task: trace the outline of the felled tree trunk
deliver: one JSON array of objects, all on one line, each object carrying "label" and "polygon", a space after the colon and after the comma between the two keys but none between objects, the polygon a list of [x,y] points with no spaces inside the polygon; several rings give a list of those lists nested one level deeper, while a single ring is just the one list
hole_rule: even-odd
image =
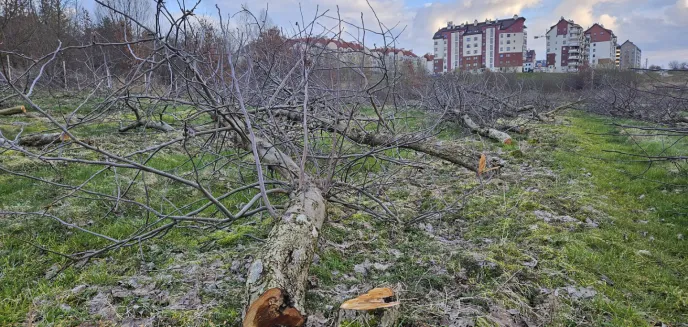
[{"label": "felled tree trunk", "polygon": [[140,120],[128,126],[121,127],[119,130],[120,134],[136,128],[141,127],[157,130],[164,132],[169,132],[174,131],[174,128],[168,124],[162,121],[158,122],[152,121]]},{"label": "felled tree trunk", "polygon": [[312,261],[320,231],[325,219],[325,201],[318,186],[311,184],[306,186],[304,190],[293,193],[286,210],[272,229],[265,245],[263,255],[252,263],[247,281],[248,303],[254,303],[267,289],[278,288],[287,294],[289,301],[286,305],[294,308],[303,314],[305,310],[306,288],[309,268]]},{"label": "felled tree trunk", "polygon": [[[347,129],[343,123],[339,123],[325,119],[319,119],[322,128],[335,132],[361,145],[376,146],[383,146],[394,145],[400,148],[408,149],[427,154],[459,165],[473,171],[477,171],[476,163],[480,156],[478,153],[464,149],[459,149],[458,146],[449,146],[445,144],[433,137],[423,138],[418,138],[413,136],[399,137],[383,133],[375,133],[359,130],[361,129]],[[292,121],[298,121],[302,120],[302,115],[297,112],[292,112],[284,110],[274,111],[275,115],[283,116]]]},{"label": "felled tree trunk", "polygon": [[21,106],[16,106],[0,110],[0,116],[8,116],[18,114],[26,113],[26,111],[25,107],[20,105]]},{"label": "felled tree trunk", "polygon": [[474,122],[468,115],[463,115],[462,118],[463,123],[472,131],[482,136],[487,137],[505,144],[511,144],[512,141],[510,136],[508,134],[495,129],[494,128],[482,127]]},{"label": "felled tree trunk", "polygon": [[145,119],[144,115],[142,115],[141,110],[137,107],[127,102],[127,104],[136,116],[136,122],[127,126],[120,127],[119,132],[121,133],[140,127],[157,130],[164,132],[170,132],[174,130],[174,128],[168,124],[162,121],[162,114],[159,121],[153,121]]},{"label": "felled tree trunk", "polygon": [[[344,135],[357,143],[372,146],[396,145],[401,148],[409,149],[443,159],[466,168],[473,171],[477,171],[476,163],[480,156],[471,152],[449,146],[434,138],[430,138],[422,140],[416,140],[379,133],[369,133],[359,130],[346,132]],[[469,152],[469,155],[461,154],[466,152]]]},{"label": "felled tree trunk", "polygon": [[24,137],[21,137],[18,143],[21,146],[43,146],[51,144],[61,143],[69,140],[69,137],[60,133],[53,133],[51,134],[40,134],[32,135]]},{"label": "felled tree trunk", "polygon": [[[305,313],[306,288],[309,269],[314,255],[319,235],[326,216],[326,203],[319,185],[306,175],[303,188],[292,193],[287,208],[271,230],[261,255],[252,263],[247,280],[247,309],[263,295],[268,291],[274,288],[278,288],[287,300],[283,305],[289,308],[293,308],[301,314]],[[300,169],[293,159],[279,150],[268,141],[257,137],[254,142],[263,163],[275,167],[276,171],[286,178],[292,180],[300,174]],[[244,326],[253,326],[254,321],[244,320]],[[243,146],[250,149],[250,143]]]}]

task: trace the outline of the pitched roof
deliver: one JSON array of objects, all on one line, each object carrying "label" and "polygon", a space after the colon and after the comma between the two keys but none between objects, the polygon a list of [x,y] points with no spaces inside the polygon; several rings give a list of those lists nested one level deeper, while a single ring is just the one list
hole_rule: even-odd
[{"label": "pitched roof", "polygon": [[551,28],[547,30],[547,33],[557,26],[561,21],[565,21],[566,23],[571,25],[580,27],[580,25],[575,23],[573,20],[566,20],[562,15],[560,19],[556,24],[555,24],[550,27]]},{"label": "pitched roof", "polygon": [[589,34],[589,32],[593,27],[597,26],[603,29],[612,35],[614,35],[613,31],[609,29],[605,28],[601,25],[599,23],[595,23],[583,33],[588,34]]},{"label": "pitched roof", "polygon": [[471,24],[467,22],[464,24],[456,25],[452,28],[448,27],[444,27],[440,29],[434,34],[433,39],[438,39],[443,38],[442,32],[452,31],[456,31],[465,30],[465,34],[475,34],[482,33],[482,28],[486,26],[498,26],[500,30],[506,29],[508,28],[518,21],[521,20],[525,21],[525,17],[517,17],[515,18],[501,19],[493,20],[488,20],[484,22],[480,22],[476,25],[475,23]]},{"label": "pitched roof", "polygon": [[379,52],[385,54],[393,53],[396,54],[400,54],[406,56],[415,57],[419,57],[410,50],[401,49],[395,48],[376,48],[371,50],[372,51]]}]

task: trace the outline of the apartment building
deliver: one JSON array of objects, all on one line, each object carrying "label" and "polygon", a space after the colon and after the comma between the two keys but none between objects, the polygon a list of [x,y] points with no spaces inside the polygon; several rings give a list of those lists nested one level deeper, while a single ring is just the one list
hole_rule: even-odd
[{"label": "apartment building", "polygon": [[485,70],[508,72],[522,72],[527,48],[527,30],[525,24],[525,18],[515,15],[511,18],[507,19],[486,20],[482,22],[475,21],[471,24],[467,23],[456,25],[452,22],[448,22],[446,27],[441,28],[433,35],[434,51],[434,59],[433,72],[438,73],[457,71],[479,72]]},{"label": "apartment building", "polygon": [[578,71],[581,67],[587,63],[587,56],[588,40],[585,35],[581,26],[577,24],[572,20],[566,20],[563,16],[561,19],[546,32],[546,71],[551,72],[573,72]]},{"label": "apartment building", "polygon": [[525,72],[529,72],[533,71],[535,67],[535,63],[536,59],[535,50],[529,50],[526,52],[526,56],[524,62],[523,71]]},{"label": "apartment building", "polygon": [[604,28],[602,24],[594,23],[589,29],[585,31],[585,36],[589,43],[588,52],[588,63],[593,67],[603,67],[610,68],[616,66],[616,55],[617,39],[612,30]]},{"label": "apartment building", "polygon": [[641,55],[641,51],[632,41],[626,40],[623,44],[619,46],[619,66],[621,69],[636,68],[642,68]]},{"label": "apartment building", "polygon": [[424,60],[425,58],[425,63],[426,71],[430,73],[433,73],[434,71],[434,55],[428,53],[423,56]]}]

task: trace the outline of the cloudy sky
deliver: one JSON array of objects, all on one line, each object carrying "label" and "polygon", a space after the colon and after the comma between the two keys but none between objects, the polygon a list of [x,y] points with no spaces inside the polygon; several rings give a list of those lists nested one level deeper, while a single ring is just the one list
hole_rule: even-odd
[{"label": "cloudy sky", "polygon": [[[534,39],[534,36],[541,35],[562,16],[575,21],[585,28],[597,22],[614,31],[620,44],[629,39],[643,50],[643,65],[647,57],[650,64],[666,65],[671,60],[688,61],[688,0],[481,0],[443,0],[432,2],[425,0],[262,0],[253,1],[216,0],[202,0],[199,10],[202,14],[216,15],[215,4],[219,5],[224,14],[238,11],[243,3],[249,3],[249,9],[256,12],[266,7],[272,23],[291,31],[297,22],[306,21],[315,14],[316,10],[321,13],[327,11],[328,16],[337,16],[360,25],[362,15],[367,28],[379,30],[374,15],[387,27],[392,28],[394,34],[398,34],[397,46],[412,50],[419,55],[432,51],[432,34],[449,20],[457,23],[469,21],[511,17],[515,14],[525,17],[529,35],[528,42],[529,48],[535,49],[538,59],[544,59],[545,39]],[[367,46],[379,45],[383,42],[369,34],[365,36]],[[320,23],[329,28],[335,27],[334,20],[325,18]],[[356,28],[347,26],[345,32],[361,37]]]}]

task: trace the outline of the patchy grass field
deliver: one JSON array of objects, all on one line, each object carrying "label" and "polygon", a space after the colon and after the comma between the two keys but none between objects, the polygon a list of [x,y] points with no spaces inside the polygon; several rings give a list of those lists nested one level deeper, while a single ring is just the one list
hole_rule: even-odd
[{"label": "patchy grass field", "polygon": [[[367,214],[332,206],[311,273],[309,300],[312,324],[333,319],[340,302],[380,285],[393,285],[401,290],[403,326],[521,326],[525,323],[544,326],[645,326],[660,322],[676,326],[688,321],[688,242],[684,239],[688,232],[688,176],[667,165],[628,162],[626,156],[604,150],[635,151],[638,144],[657,154],[665,143],[659,138],[634,138],[602,118],[571,111],[555,125],[541,125],[511,146],[491,146],[507,162],[504,171],[480,182],[475,175],[453,165],[403,151],[403,158],[425,161],[428,169],[404,169],[396,174],[384,197],[396,206],[405,224],[378,220]],[[100,241],[41,216],[0,215],[0,325],[130,325],[231,326],[239,324],[244,279],[251,261],[272,223],[267,217],[241,221],[229,228],[210,232],[178,228],[164,237],[110,253],[88,263],[61,269],[66,259],[52,252],[76,252],[99,245]],[[106,212],[109,208],[84,196],[54,209],[72,218],[74,223],[118,236],[128,234],[147,218],[129,206],[103,220],[88,215]],[[45,210],[60,189],[0,172],[0,210],[19,209]],[[72,165],[51,167],[7,152],[0,157],[0,167],[35,174],[55,182],[81,181],[99,168]],[[131,180],[106,170],[90,184],[93,190],[107,191],[115,183]],[[170,153],[154,166],[166,170],[184,171],[189,165],[182,154]],[[122,142],[106,134],[119,126],[113,123],[108,127],[83,132],[103,142]],[[462,203],[462,210],[415,220],[420,212],[441,209],[453,203]],[[188,195],[169,184],[165,196],[178,206],[186,204]],[[0,128],[5,136],[11,137],[18,126],[3,118]],[[235,206],[252,197],[250,192],[226,199],[226,206]],[[450,125],[440,136],[447,142],[456,141],[457,135]],[[361,164],[372,171],[389,169],[388,163]],[[688,153],[688,142],[683,138],[671,151]],[[128,141],[143,142],[152,138],[135,133],[126,136]],[[464,193],[483,182],[484,187],[467,197]],[[471,139],[465,141],[485,145],[481,140]],[[162,182],[150,177],[150,186]],[[142,196],[141,189],[132,194]]]}]

